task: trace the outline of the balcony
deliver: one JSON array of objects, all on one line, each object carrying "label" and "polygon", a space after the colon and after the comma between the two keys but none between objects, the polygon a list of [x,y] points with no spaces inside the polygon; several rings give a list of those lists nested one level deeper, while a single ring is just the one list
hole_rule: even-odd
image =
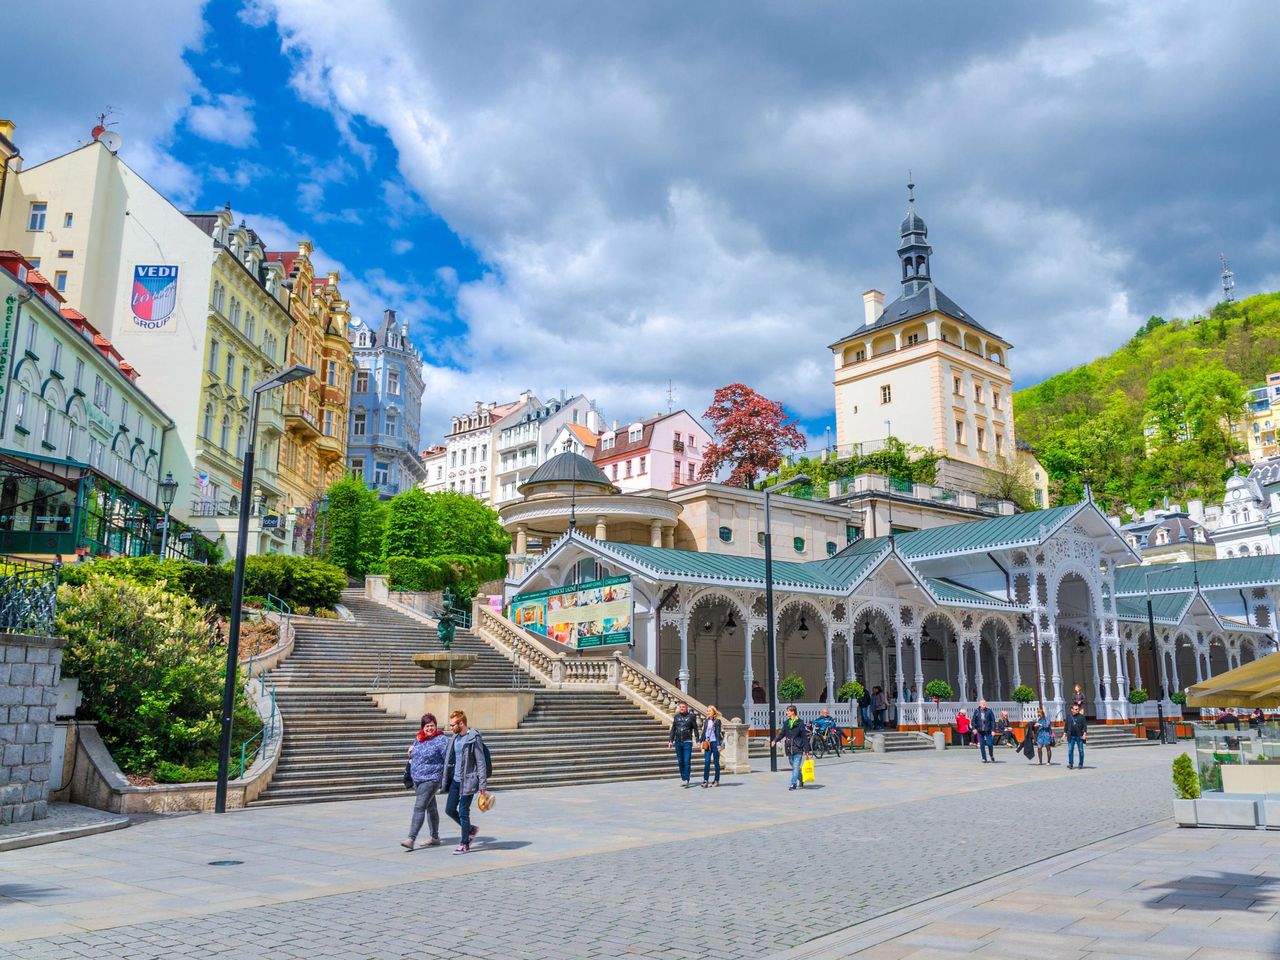
[{"label": "balcony", "polygon": [[297,434],[303,439],[313,439],[321,435],[318,422],[314,414],[300,403],[284,403],[283,408],[286,429]]},{"label": "balcony", "polygon": [[673,451],[678,452],[684,452],[686,447],[684,441],[674,438],[672,446]]},{"label": "balcony", "polygon": [[259,427],[260,435],[266,437],[277,437],[285,433],[285,424],[282,412],[275,404],[268,404],[260,407],[259,414]]},{"label": "balcony", "polygon": [[344,452],[342,444],[338,437],[321,434],[316,439],[315,444],[317,452],[322,464],[327,465],[342,458]]}]

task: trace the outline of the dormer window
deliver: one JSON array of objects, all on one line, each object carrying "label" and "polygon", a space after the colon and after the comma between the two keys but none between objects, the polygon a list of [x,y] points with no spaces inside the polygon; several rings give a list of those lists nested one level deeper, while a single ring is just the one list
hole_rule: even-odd
[{"label": "dormer window", "polygon": [[643,429],[641,424],[632,424],[629,429],[628,434],[628,442],[635,442],[641,439]]},{"label": "dormer window", "polygon": [[1156,531],[1156,545],[1167,545],[1169,541],[1169,532],[1166,528],[1162,528]]}]

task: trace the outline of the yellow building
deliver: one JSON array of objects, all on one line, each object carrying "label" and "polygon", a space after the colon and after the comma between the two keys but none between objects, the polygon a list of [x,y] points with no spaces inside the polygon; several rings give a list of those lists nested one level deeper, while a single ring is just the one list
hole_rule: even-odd
[{"label": "yellow building", "polygon": [[948,486],[981,491],[987,483],[987,472],[1016,452],[1012,403],[1012,377],[1007,362],[1010,343],[982,326],[933,284],[926,227],[911,199],[908,215],[900,227],[901,295],[886,307],[880,290],[864,293],[864,323],[830,347],[833,353],[837,443],[841,457],[870,451],[888,435],[938,452],[946,458],[942,468]]},{"label": "yellow building", "polygon": [[316,513],[325,489],[342,475],[346,449],[349,391],[353,372],[352,349],[346,335],[350,310],[339,289],[339,275],[335,272],[317,278],[311,258],[312,243],[301,240],[297,252],[272,252],[267,259],[280,265],[286,277],[293,327],[288,341],[286,365],[303,364],[317,370],[316,376],[292,383],[283,390],[283,415],[285,430],[280,443],[278,470],[284,497],[285,532],[291,552],[307,552],[315,530]]},{"label": "yellow building", "polygon": [[1242,419],[1232,426],[1236,438],[1247,445],[1249,462],[1260,462],[1280,455],[1280,442],[1277,438],[1280,416],[1275,408],[1280,405],[1280,373],[1268,373],[1266,382],[1249,390]]}]

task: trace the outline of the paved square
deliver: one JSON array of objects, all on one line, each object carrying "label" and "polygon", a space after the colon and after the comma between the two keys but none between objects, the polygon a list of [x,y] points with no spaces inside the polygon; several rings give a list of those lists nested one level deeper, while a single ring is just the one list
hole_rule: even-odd
[{"label": "paved square", "polygon": [[[818,789],[787,792],[784,774],[737,777],[716,790],[683,790],[670,781],[506,793],[480,822],[483,840],[468,857],[449,856],[449,845],[405,854],[399,847],[410,812],[410,798],[275,808],[155,819],[116,833],[5,854],[0,889],[0,957],[442,957],[701,957],[844,956],[861,949],[863,956],[1085,956],[1094,942],[1143,956],[1209,956],[1194,949],[1275,950],[1268,858],[1274,859],[1273,835],[1169,830],[1169,765],[1177,747],[1093,751],[1087,771],[1029,765],[1011,753],[997,766],[983,766],[971,751],[859,757],[820,765]],[[871,942],[853,926],[944,895],[980,897],[960,910],[929,906],[929,919]],[[1010,890],[1007,873],[1070,852],[1085,859]],[[1110,840],[1114,864],[1079,848],[1160,821],[1155,831]],[[1179,914],[1200,917],[1194,938],[1180,938]]]}]

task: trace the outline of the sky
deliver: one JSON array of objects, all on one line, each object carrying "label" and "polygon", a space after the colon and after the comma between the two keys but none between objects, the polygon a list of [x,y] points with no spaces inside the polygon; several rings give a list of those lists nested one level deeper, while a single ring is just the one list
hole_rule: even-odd
[{"label": "sky", "polygon": [[421,0],[112,0],[48,0],[37,15],[6,23],[8,66],[0,105],[29,164],[76,148],[104,109],[125,141],[120,156],[185,209],[231,206],[277,250],[311,239],[322,267],[339,270],[354,314],[370,319],[395,308],[425,358],[424,446],[475,401],[509,401],[522,391],[586,393],[610,420],[633,421],[676,406],[701,415],[717,386],[740,381],[783,403],[818,446],[833,417],[831,344],[861,324],[864,289],[898,293],[896,248],[909,175],[934,248],[933,280],[974,317],[1015,344],[1009,365],[1022,387],[1116,348],[1150,315],[1191,316],[1221,299],[1219,253],[1228,257],[1240,296],[1280,288],[1280,204],[1275,187],[1280,91],[1280,4],[1261,2],[871,4],[828,2],[444,3]]}]

